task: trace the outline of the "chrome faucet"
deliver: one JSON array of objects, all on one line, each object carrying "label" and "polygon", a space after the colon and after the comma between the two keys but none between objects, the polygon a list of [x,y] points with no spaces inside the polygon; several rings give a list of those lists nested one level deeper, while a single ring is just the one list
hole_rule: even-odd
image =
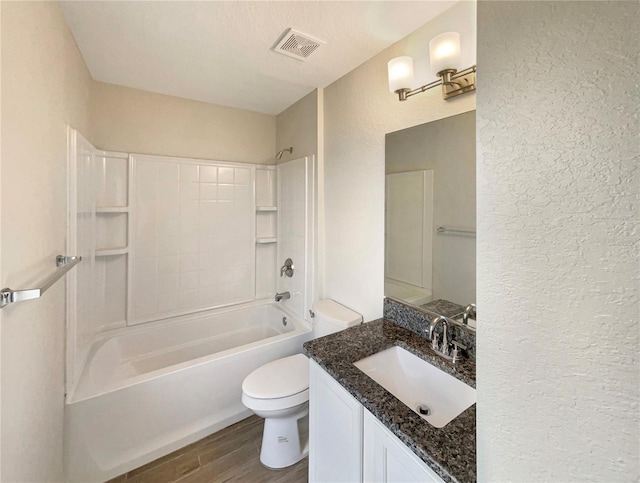
[{"label": "chrome faucet", "polygon": [[277,293],[275,295],[275,301],[278,302],[284,299],[290,299],[290,292],[286,291],[287,292]]},{"label": "chrome faucet", "polygon": [[467,306],[464,311],[463,316],[463,321],[464,325],[468,325],[468,322],[470,316],[472,319],[476,319],[477,315],[476,305],[472,303]]},{"label": "chrome faucet", "polygon": [[[449,355],[448,327],[447,318],[440,316],[436,316],[431,322],[429,328],[429,336],[432,343],[432,349],[439,352],[448,357]],[[443,332],[442,345],[439,344],[437,334],[434,334],[435,328],[441,321],[443,328]]]},{"label": "chrome faucet", "polygon": [[429,335],[429,339],[433,341],[434,337],[434,331],[439,322],[443,322],[443,327],[447,327],[447,323],[445,318],[441,316],[437,316],[431,320],[430,325],[428,331]]},{"label": "chrome faucet", "polygon": [[[442,316],[438,316],[431,320],[428,331],[430,340],[432,341],[432,349],[440,354],[446,359],[453,362],[454,364],[460,360],[461,353],[460,355],[459,349],[466,349],[466,347],[454,340],[449,340],[448,328],[449,324],[446,318]],[[439,323],[442,323],[443,329],[442,342],[440,345],[439,343],[437,334],[434,333],[435,329]],[[455,347],[452,353],[450,347],[451,344]]]}]

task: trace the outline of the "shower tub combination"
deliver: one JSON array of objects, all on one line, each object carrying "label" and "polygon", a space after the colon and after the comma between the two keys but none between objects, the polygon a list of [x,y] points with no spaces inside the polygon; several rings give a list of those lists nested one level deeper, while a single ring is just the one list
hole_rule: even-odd
[{"label": "shower tub combination", "polygon": [[70,481],[103,481],[142,465],[249,416],[251,412],[241,404],[242,382],[249,373],[269,361],[301,352],[302,344],[311,338],[311,329],[306,323],[295,319],[276,304],[271,303],[200,314],[101,339],[93,345],[77,385],[67,399],[65,436],[67,476]]}]

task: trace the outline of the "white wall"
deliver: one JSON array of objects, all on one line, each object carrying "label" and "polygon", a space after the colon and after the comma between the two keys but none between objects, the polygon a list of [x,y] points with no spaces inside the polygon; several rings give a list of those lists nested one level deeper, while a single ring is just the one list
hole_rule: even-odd
[{"label": "white wall", "polygon": [[478,9],[478,247],[478,297],[479,317],[477,369],[478,407],[478,467],[479,481],[638,481],[640,442],[638,251],[640,165],[638,153],[638,90],[639,2],[513,2],[480,2]]},{"label": "white wall", "polygon": [[[55,270],[55,256],[65,250],[66,228],[66,173],[67,153],[66,122],[90,136],[88,103],[91,79],[56,2],[2,2],[2,80],[2,164],[1,243],[2,287],[25,288]],[[63,481],[63,435],[65,300],[64,282],[58,282],[40,299],[2,308],[1,410],[2,414],[2,481]]]},{"label": "white wall", "polygon": [[324,216],[325,220],[324,241],[324,296],[332,298],[361,313],[368,321],[382,316],[384,265],[384,141],[386,133],[475,109],[475,92],[444,102],[439,87],[401,102],[388,90],[386,64],[392,58],[402,55],[412,55],[416,65],[428,65],[428,43],[431,38],[443,32],[453,30],[461,32],[464,68],[475,63],[475,2],[460,2],[415,32],[374,57],[324,90]]},{"label": "white wall", "polygon": [[94,81],[91,90],[91,117],[94,145],[100,149],[133,153],[264,164],[275,164],[276,120],[275,116],[148,92]]},{"label": "white wall", "polygon": [[318,90],[314,90],[278,115],[276,119],[276,152],[293,146],[293,153],[285,152],[279,163],[317,154],[318,138],[317,132],[318,118]]}]

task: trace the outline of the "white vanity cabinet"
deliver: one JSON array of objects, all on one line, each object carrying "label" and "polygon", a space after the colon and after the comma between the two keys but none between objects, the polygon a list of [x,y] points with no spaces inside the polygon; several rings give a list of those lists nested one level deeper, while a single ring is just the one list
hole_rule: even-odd
[{"label": "white vanity cabinet", "polygon": [[310,360],[310,390],[309,483],[356,482],[403,482],[433,482],[442,483],[444,481],[383,425],[350,394],[315,362]]},{"label": "white vanity cabinet", "polygon": [[362,462],[363,406],[315,362],[310,360],[309,429],[309,483],[346,482],[362,482]]},{"label": "white vanity cabinet", "polygon": [[399,483],[420,482],[425,483],[430,482],[443,483],[442,479],[421,460],[405,445],[372,415],[369,411],[365,411],[364,415],[363,482],[395,482]]}]

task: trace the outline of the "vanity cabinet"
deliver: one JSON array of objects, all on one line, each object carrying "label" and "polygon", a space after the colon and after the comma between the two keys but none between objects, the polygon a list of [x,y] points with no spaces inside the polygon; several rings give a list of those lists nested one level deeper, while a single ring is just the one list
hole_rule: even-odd
[{"label": "vanity cabinet", "polygon": [[310,360],[310,390],[309,483],[352,482],[423,482],[444,483],[443,480],[382,424],[336,381],[315,362]]},{"label": "vanity cabinet", "polygon": [[309,425],[309,483],[348,482],[362,482],[362,462],[363,406],[315,362],[311,359],[310,364]]},{"label": "vanity cabinet", "polygon": [[372,415],[369,411],[364,411],[364,423],[363,474],[365,482],[416,482],[443,483],[442,479],[421,460],[405,445]]}]

